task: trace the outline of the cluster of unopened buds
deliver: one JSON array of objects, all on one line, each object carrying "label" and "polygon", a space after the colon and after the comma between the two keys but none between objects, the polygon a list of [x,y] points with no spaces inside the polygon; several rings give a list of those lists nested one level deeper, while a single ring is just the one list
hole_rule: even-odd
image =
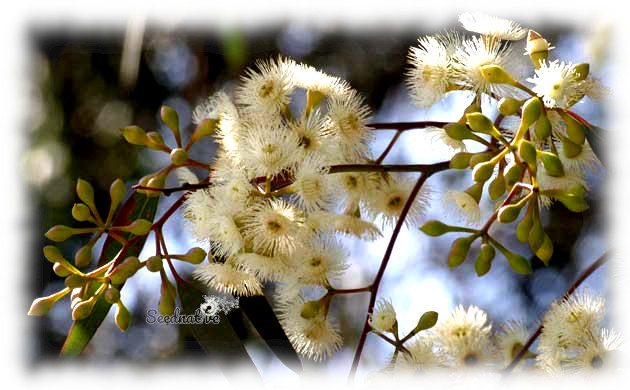
[{"label": "cluster of unopened buds", "polygon": [[[77,221],[95,224],[88,228],[53,227],[46,237],[60,242],[77,233],[95,233],[86,245],[76,253],[74,265],[65,260],[58,249],[49,245],[43,250],[58,276],[66,277],[66,289],[35,301],[29,314],[43,315],[63,296],[72,292],[72,319],[86,318],[100,296],[118,307],[116,322],[123,331],[129,326],[129,314],[120,300],[119,289],[141,266],[160,273],[162,281],[160,313],[174,312],[176,292],[162,265],[165,258],[177,279],[171,258],[197,264],[192,277],[220,292],[240,296],[263,295],[263,283],[276,282],[275,297],[278,318],[296,351],[317,361],[329,357],[343,345],[340,332],[329,312],[331,300],[337,295],[366,292],[372,295],[365,328],[395,346],[391,367],[455,367],[507,365],[519,352],[550,371],[565,366],[595,366],[594,359],[617,346],[618,336],[599,327],[603,316],[603,299],[584,293],[561,301],[546,315],[538,356],[524,349],[529,335],[523,323],[508,322],[495,339],[485,313],[476,307],[458,307],[448,319],[438,322],[437,312],[424,312],[414,330],[399,338],[396,314],[390,301],[375,301],[378,285],[391,254],[390,246],[373,284],[347,289],[337,288],[350,257],[338,237],[343,234],[371,241],[382,236],[381,229],[394,228],[394,239],[402,227],[417,228],[431,236],[464,232],[453,242],[446,262],[453,268],[465,263],[474,241],[481,241],[474,267],[479,277],[489,272],[498,250],[517,274],[532,273],[531,261],[507,248],[489,233],[494,222],[508,224],[518,220],[516,238],[530,247],[532,253],[546,265],[553,255],[553,243],[540,220],[545,208],[557,200],[574,213],[588,209],[586,173],[601,165],[589,142],[598,129],[569,109],[585,96],[599,97],[604,89],[590,75],[588,64],[572,64],[548,59],[551,46],[542,36],[513,22],[477,14],[460,15],[464,29],[479,35],[466,36],[454,31],[420,38],[418,47],[410,48],[407,80],[413,101],[421,108],[429,107],[450,93],[463,93],[471,102],[453,122],[416,124],[455,152],[443,163],[400,166],[382,164],[404,128],[370,125],[370,111],[359,94],[343,80],[283,57],[260,61],[246,72],[232,96],[219,91],[193,111],[196,128],[184,146],[177,113],[169,107],[162,107],[161,118],[174,135],[176,147],[167,147],[160,134],[132,126],[121,129],[127,142],[170,154],[171,164],[141,179],[135,190],[149,197],[167,193],[166,177],[175,170],[184,189],[191,190],[181,204],[189,231],[206,250],[194,248],[184,255],[169,255],[161,231],[164,218],[155,223],[138,217],[123,226],[115,226],[115,211],[127,191],[121,180],[111,186],[111,207],[104,223],[95,208],[91,186],[80,179],[76,191],[82,202],[71,211]],[[436,220],[420,223],[432,193],[424,182],[433,174],[448,169],[471,170],[472,185],[462,191],[448,190],[441,200],[452,208],[464,226],[454,226]],[[92,247],[103,233],[124,247],[154,231],[157,253],[144,261],[119,255],[89,273],[78,271],[92,262]],[[525,49],[533,67],[528,88],[512,70],[515,57],[511,42],[526,39]],[[191,159],[187,154],[195,142],[212,135],[219,146],[214,160],[208,164]],[[397,129],[396,136],[380,156],[373,156],[370,147],[375,129]],[[479,204],[484,192],[497,205],[482,227]],[[210,174],[202,181],[186,167],[204,168]],[[500,114],[492,119],[490,106]],[[404,173],[420,172],[420,178]]]}]

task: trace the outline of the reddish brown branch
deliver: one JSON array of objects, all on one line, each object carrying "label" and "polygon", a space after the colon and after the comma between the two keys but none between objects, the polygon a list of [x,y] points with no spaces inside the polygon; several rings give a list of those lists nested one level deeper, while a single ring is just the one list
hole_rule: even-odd
[{"label": "reddish brown branch", "polygon": [[351,381],[356,372],[364,345],[366,340],[367,334],[370,331],[369,318],[373,311],[379,286],[391,256],[393,248],[408,213],[423,184],[432,174],[448,168],[448,162],[444,162],[425,166],[425,168],[415,184],[403,208],[395,226],[390,240],[385,252],[379,268],[372,284],[366,317],[354,357],[349,375]]},{"label": "reddish brown branch", "polygon": [[417,122],[394,122],[372,123],[366,125],[374,130],[395,130],[402,131],[414,129],[418,129],[430,127],[443,127],[450,122],[432,121],[419,121]]},{"label": "reddish brown branch", "polygon": [[401,131],[397,131],[396,133],[389,143],[386,148],[378,158],[375,162],[376,164],[380,164],[385,158],[391,150],[401,134]]}]

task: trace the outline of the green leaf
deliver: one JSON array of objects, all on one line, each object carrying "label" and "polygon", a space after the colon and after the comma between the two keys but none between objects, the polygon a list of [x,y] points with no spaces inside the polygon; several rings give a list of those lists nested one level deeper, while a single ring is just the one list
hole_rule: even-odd
[{"label": "green leaf", "polygon": [[586,138],[593,151],[597,157],[602,163],[604,166],[605,162],[604,152],[606,141],[607,131],[597,126],[586,126],[584,127],[589,130],[585,132]]},{"label": "green leaf", "polygon": [[[223,373],[227,376],[236,375],[233,379],[237,380],[237,373],[230,370],[238,365],[239,369],[245,371],[244,374],[255,374],[256,378],[260,378],[259,372],[247,352],[239,336],[224,313],[219,313],[219,324],[211,323],[183,324],[184,329],[190,332],[197,342],[208,355],[212,357],[221,368]],[[177,280],[177,287],[179,296],[184,314],[194,314],[205,300],[201,291],[191,284],[185,281]],[[244,373],[239,370],[239,376]]]},{"label": "green leaf", "polygon": [[[97,301],[91,314],[88,318],[76,321],[72,325],[60,353],[60,357],[76,357],[83,351],[108,313],[112,305],[101,296]],[[115,219],[114,225],[121,226],[126,226],[132,221],[140,218],[153,221],[157,209],[158,197],[148,198],[144,195],[134,192],[130,198],[125,202],[119,211]],[[103,265],[115,257],[122,248],[122,244],[108,236],[105,242],[98,262],[98,266]],[[146,237],[144,237],[130,247],[123,256],[138,256],[144,245]],[[93,293],[100,285],[100,283],[91,283],[90,290]],[[126,234],[127,239],[131,234]],[[122,285],[117,288],[121,289]]]},{"label": "green leaf", "polygon": [[240,297],[239,304],[241,309],[276,356],[289,368],[299,374],[303,368],[300,360],[290,341],[286,335],[266,297],[264,296],[252,296],[250,297]]}]

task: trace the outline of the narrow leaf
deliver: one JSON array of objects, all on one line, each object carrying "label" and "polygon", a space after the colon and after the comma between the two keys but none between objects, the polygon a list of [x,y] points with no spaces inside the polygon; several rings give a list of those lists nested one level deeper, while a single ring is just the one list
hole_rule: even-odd
[{"label": "narrow leaf", "polygon": [[249,297],[240,297],[239,304],[241,309],[264,340],[276,356],[289,368],[299,374],[302,370],[301,362],[297,354],[279,322],[269,302],[265,296],[253,296]]},{"label": "narrow leaf", "polygon": [[[219,323],[201,323],[183,324],[184,329],[190,332],[202,349],[220,365],[224,374],[229,375],[232,369],[236,365],[245,370],[247,374],[254,374],[258,377],[261,377],[255,365],[248,354],[242,342],[224,313],[219,313]],[[180,298],[184,315],[194,315],[204,301],[203,293],[189,283],[178,280],[177,283],[178,294]]]}]

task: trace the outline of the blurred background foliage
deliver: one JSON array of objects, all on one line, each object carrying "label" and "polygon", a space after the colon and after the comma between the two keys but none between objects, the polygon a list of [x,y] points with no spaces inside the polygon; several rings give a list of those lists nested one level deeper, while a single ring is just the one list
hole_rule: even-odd
[{"label": "blurred background foliage", "polygon": [[[31,29],[30,93],[31,99],[27,125],[28,147],[21,162],[32,206],[29,269],[27,308],[33,298],[58,290],[62,284],[42,255],[41,248],[49,243],[42,233],[55,224],[73,225],[69,209],[76,200],[74,189],[77,177],[93,183],[99,209],[107,210],[109,184],[120,176],[130,187],[142,176],[165,164],[167,156],[145,151],[124,142],[117,129],[130,124],[161,132],[168,143],[171,136],[158,119],[160,105],[167,104],[179,110],[181,127],[191,131],[191,112],[198,103],[219,89],[233,89],[244,69],[257,59],[286,55],[349,81],[364,97],[378,121],[451,120],[458,118],[464,106],[455,96],[425,112],[412,107],[404,85],[407,52],[420,36],[437,32],[410,29],[403,31],[365,28],[361,30],[328,29],[293,23],[258,29],[234,28],[228,31],[191,31],[182,26],[169,29],[132,22],[127,29],[103,31],[75,30],[60,28]],[[445,317],[455,304],[475,304],[485,309],[493,320],[522,319],[532,326],[550,302],[559,296],[585,266],[607,248],[601,198],[602,170],[591,177],[591,209],[581,214],[572,214],[561,205],[554,206],[547,217],[547,230],[557,246],[549,268],[533,259],[535,273],[529,277],[517,276],[498,259],[489,275],[477,279],[470,260],[463,266],[451,271],[445,264],[448,247],[454,237],[428,238],[416,230],[402,233],[379,295],[393,297],[403,332],[412,328],[423,310],[435,310]],[[84,354],[87,359],[109,361],[122,358],[148,362],[200,353],[197,347],[175,326],[145,324],[146,310],[156,307],[159,294],[159,277],[146,273],[124,287],[123,297],[134,314],[132,328],[125,334],[119,332],[111,319],[106,319]],[[592,25],[577,31],[574,26],[542,23],[534,28],[557,47],[550,56],[570,62],[592,62],[591,71],[605,83],[612,66],[607,60],[601,34],[593,36]],[[44,318],[29,318],[33,325],[28,354],[34,363],[57,356],[71,322],[67,298]],[[367,294],[337,298],[332,308],[344,335],[344,348],[327,366],[346,372],[364,320]],[[384,239],[369,244],[348,240],[353,262],[346,279],[348,288],[362,285],[373,277],[390,234],[385,230]],[[434,149],[419,130],[406,133],[388,159],[391,163],[443,161],[445,149]],[[470,173],[448,172],[431,179],[431,185],[437,196],[426,219],[442,218],[438,194],[447,186],[463,189]],[[286,370],[254,336],[246,321],[238,331],[251,335],[248,350],[262,370]],[[388,349],[381,341],[369,336],[363,362],[374,369],[386,362]],[[183,249],[194,244],[186,233],[179,215],[167,227],[167,244]],[[603,103],[585,102],[575,109],[594,123],[606,127]],[[521,253],[529,253],[527,247],[515,241],[512,225],[498,229],[497,236]],[[216,148],[209,140],[193,148],[192,158],[210,162]],[[67,241],[60,247],[69,259],[82,243],[82,238]],[[587,283],[606,293],[602,270]],[[391,133],[379,132],[374,148],[381,151]],[[516,56],[524,52],[524,41],[515,44]],[[167,198],[161,204],[160,211],[173,199]]]}]

